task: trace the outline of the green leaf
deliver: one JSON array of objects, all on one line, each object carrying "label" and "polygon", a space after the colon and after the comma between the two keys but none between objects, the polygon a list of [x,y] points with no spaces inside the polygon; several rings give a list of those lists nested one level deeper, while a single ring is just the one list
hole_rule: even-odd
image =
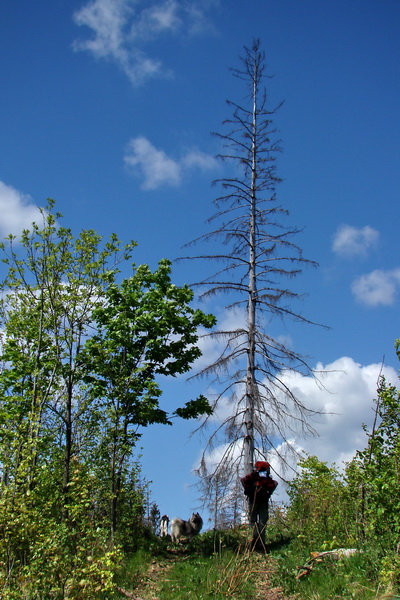
[{"label": "green leaf", "polygon": [[174,414],[184,419],[189,419],[196,418],[204,414],[209,415],[213,414],[213,410],[207,398],[202,395],[200,395],[197,399],[188,401],[184,406],[175,410]]}]

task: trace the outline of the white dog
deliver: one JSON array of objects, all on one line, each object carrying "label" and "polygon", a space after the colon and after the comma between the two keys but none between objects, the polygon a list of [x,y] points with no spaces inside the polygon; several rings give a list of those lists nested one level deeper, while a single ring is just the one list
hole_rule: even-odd
[{"label": "white dog", "polygon": [[171,538],[173,543],[178,543],[181,537],[186,537],[190,541],[194,536],[198,535],[203,525],[203,521],[199,513],[193,513],[188,521],[178,518],[174,518],[171,522]]},{"label": "white dog", "polygon": [[160,524],[160,536],[162,537],[166,537],[168,534],[168,529],[169,519],[168,515],[164,515],[161,517]]}]

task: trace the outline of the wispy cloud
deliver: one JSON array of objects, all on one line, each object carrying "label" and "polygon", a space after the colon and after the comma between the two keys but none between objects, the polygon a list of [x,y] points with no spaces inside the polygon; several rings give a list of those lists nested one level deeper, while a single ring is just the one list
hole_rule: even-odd
[{"label": "wispy cloud", "polygon": [[400,286],[400,268],[390,270],[375,270],[367,274],[365,274],[355,279],[352,285],[352,292],[356,300],[360,303],[371,307],[382,306],[389,306],[394,304],[396,300],[398,290]]},{"label": "wispy cloud", "polygon": [[183,19],[180,13],[180,8],[179,3],[175,0],[167,0],[167,1],[154,4],[153,6],[143,9],[135,23],[133,33],[136,40],[150,40],[155,39],[158,35],[166,33],[175,33],[183,26]]},{"label": "wispy cloud", "polygon": [[74,21],[79,26],[85,26],[91,30],[93,37],[74,41],[73,48],[77,51],[88,51],[98,58],[111,60],[124,72],[134,86],[141,85],[151,77],[168,75],[170,71],[158,57],[150,56],[145,50],[146,46],[161,36],[179,34],[177,33],[193,34],[206,29],[208,25],[205,11],[215,2],[211,0],[206,1],[166,0],[116,0],[93,0],[74,13]]},{"label": "wispy cloud", "polygon": [[32,222],[41,222],[41,215],[38,207],[33,202],[30,196],[24,194],[0,181],[0,237],[5,239],[9,234],[16,235],[21,233],[23,229],[27,229],[31,228]]},{"label": "wispy cloud", "polygon": [[333,251],[339,255],[346,258],[359,257],[367,256],[368,251],[376,246],[379,240],[379,232],[373,228],[369,226],[359,228],[344,224],[339,227],[334,236],[332,247]]},{"label": "wispy cloud", "polygon": [[215,158],[211,155],[202,152],[198,150],[190,150],[182,157],[181,163],[184,168],[199,168],[203,170],[208,170],[216,168],[217,164]]},{"label": "wispy cloud", "polygon": [[163,150],[156,148],[145,136],[139,136],[129,141],[124,158],[125,163],[132,173],[142,179],[141,189],[146,190],[153,190],[163,186],[177,186],[181,183],[185,173],[191,169],[196,169],[207,170],[215,168],[217,164],[216,160],[211,156],[196,150],[189,150],[179,159],[170,158]]}]

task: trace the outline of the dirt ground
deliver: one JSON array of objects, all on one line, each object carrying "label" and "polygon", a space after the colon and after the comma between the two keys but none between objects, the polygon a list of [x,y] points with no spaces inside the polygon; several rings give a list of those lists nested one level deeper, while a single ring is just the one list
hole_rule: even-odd
[{"label": "dirt ground", "polygon": [[270,575],[272,574],[274,567],[272,559],[267,555],[260,555],[254,554],[252,558],[254,572],[256,579],[256,594],[254,600],[284,600],[283,591],[281,587],[272,587],[270,579]]}]

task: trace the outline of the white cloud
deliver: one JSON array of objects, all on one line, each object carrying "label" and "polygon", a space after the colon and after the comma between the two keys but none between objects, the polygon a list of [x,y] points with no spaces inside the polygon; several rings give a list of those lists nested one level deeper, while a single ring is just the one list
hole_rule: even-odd
[{"label": "white cloud", "polygon": [[378,243],[379,237],[379,232],[370,226],[366,226],[362,228],[358,228],[344,224],[339,227],[334,236],[332,248],[334,252],[343,257],[349,258],[366,256],[369,250],[373,248]]},{"label": "white cloud", "polygon": [[124,158],[124,162],[134,174],[141,177],[143,181],[141,187],[145,190],[153,190],[165,185],[172,186],[176,186],[180,184],[184,175],[189,169],[198,168],[206,170],[216,167],[216,160],[211,156],[200,152],[196,150],[190,150],[178,160],[171,158],[162,150],[158,149],[144,136],[139,136],[129,141]]},{"label": "white cloud", "polygon": [[164,68],[160,59],[149,56],[142,48],[162,35],[182,33],[195,33],[206,29],[205,11],[212,2],[194,2],[188,3],[182,0],[156,0],[152,2],[141,0],[93,0],[74,13],[74,21],[79,26],[86,26],[93,32],[92,38],[74,41],[73,48],[77,51],[90,51],[95,57],[111,60],[121,68],[133,85],[140,85],[153,76],[168,75],[169,70]]},{"label": "white cloud", "polygon": [[316,439],[296,437],[296,443],[309,453],[317,455],[322,461],[341,463],[352,458],[356,449],[364,449],[366,441],[365,433],[362,428],[363,424],[371,425],[374,417],[374,405],[372,401],[376,396],[376,392],[379,376],[382,372],[388,381],[396,384],[398,380],[396,371],[391,367],[384,367],[380,364],[372,364],[365,366],[359,364],[349,357],[342,357],[327,365],[317,364],[315,369],[318,373],[319,385],[310,377],[287,373],[285,377],[288,384],[307,407],[316,410],[322,409],[326,414],[316,417],[313,424],[319,435]]},{"label": "white cloud", "polygon": [[400,268],[390,270],[375,270],[367,274],[361,276],[354,280],[352,287],[352,293],[357,301],[368,306],[389,306],[395,304],[397,291],[400,285]]},{"label": "white cloud", "polygon": [[143,178],[142,189],[147,190],[155,189],[163,185],[171,185],[175,186],[179,184],[181,180],[181,166],[178,162],[168,157],[164,151],[158,149],[154,146],[144,137],[136,137],[128,142],[127,152],[124,158],[125,163],[136,173],[140,174]]},{"label": "white cloud", "polygon": [[94,31],[94,38],[85,41],[75,42],[74,47],[78,50],[89,50],[97,57],[112,57],[118,61],[125,61],[125,52],[123,49],[123,30],[130,11],[129,3],[124,0],[96,0],[93,2],[89,3],[74,14],[75,23],[79,26],[85,25]]},{"label": "white cloud", "polygon": [[217,163],[214,157],[210,155],[197,150],[190,150],[182,159],[182,165],[187,168],[199,168],[203,170],[207,170],[215,168]]},{"label": "white cloud", "polygon": [[138,47],[132,44],[132,34],[129,30],[129,23],[134,14],[133,6],[135,2],[131,0],[96,0],[86,5],[74,14],[74,20],[78,26],[86,26],[93,31],[93,38],[73,42],[73,47],[76,51],[85,50],[90,52],[97,58],[104,58],[110,60],[119,66],[129,79],[133,85],[139,85],[149,78],[161,72],[161,64],[159,60],[150,58]]},{"label": "white cloud", "polygon": [[[371,428],[375,415],[374,411],[375,405],[373,401],[377,396],[377,384],[381,373],[389,383],[398,386],[398,376],[394,368],[377,364],[363,365],[356,363],[351,357],[342,357],[329,364],[318,363],[314,369],[318,373],[319,383],[311,377],[287,372],[282,375],[284,381],[302,402],[310,409],[325,412],[314,418],[312,424],[319,436],[313,437],[306,437],[300,433],[296,435],[292,433],[290,439],[280,444],[268,457],[274,471],[288,481],[293,477],[296,466],[295,460],[288,447],[294,448],[298,452],[316,456],[329,465],[335,463],[339,469],[354,457],[356,450],[365,449],[367,442],[367,436],[363,429],[364,424]],[[213,450],[207,460],[213,465],[226,449],[226,444]],[[282,481],[273,499],[287,501],[285,494],[285,486]],[[277,455],[285,456],[287,463],[286,469]],[[226,411],[227,403],[221,409]]]},{"label": "white cloud", "polygon": [[[364,449],[367,444],[367,436],[362,427],[364,425],[371,429],[374,418],[375,405],[373,401],[377,396],[377,383],[381,373],[391,384],[398,385],[398,375],[392,367],[384,367],[380,364],[360,365],[349,357],[342,357],[329,364],[317,364],[315,371],[320,371],[319,378],[322,385],[316,385],[312,378],[298,375],[291,375],[286,379],[298,396],[309,408],[317,410],[323,409],[326,414],[314,419],[313,425],[318,435],[317,437],[294,436],[289,442],[300,453],[314,455],[329,465],[335,464],[340,469],[355,456],[356,451]],[[286,452],[289,468],[283,471],[279,459],[272,452],[271,463],[275,470],[288,480],[292,479],[296,465],[294,458]],[[274,499],[287,501],[284,484],[280,486]],[[283,443],[278,449],[279,453],[285,454],[287,444]]]},{"label": "white cloud", "polygon": [[[322,460],[339,463],[352,458],[356,449],[362,449],[365,444],[365,435],[362,424],[372,424],[374,404],[380,371],[390,382],[398,386],[398,377],[394,368],[376,363],[364,366],[355,362],[351,357],[341,357],[329,364],[317,363],[314,370],[316,378],[287,370],[281,373],[281,380],[295,395],[301,404],[314,411],[315,415],[311,424],[320,436],[316,438],[307,438],[300,433],[291,440],[293,447],[315,454]],[[219,357],[224,343],[219,344],[209,336],[200,340],[203,356],[196,362],[194,371],[197,371]],[[245,326],[245,311],[237,309],[224,312],[217,325],[217,330],[234,330]],[[218,412],[211,420],[220,425],[231,413],[232,407],[231,401],[223,395]],[[289,423],[293,432],[299,430],[293,417],[293,421]],[[277,390],[278,400],[285,404],[285,397]],[[211,399],[216,397],[217,390],[209,389]],[[273,416],[270,408],[269,415]]]},{"label": "white cloud", "polygon": [[21,233],[23,229],[27,229],[31,228],[32,222],[41,222],[41,215],[38,207],[34,205],[32,200],[29,196],[24,194],[0,181],[0,237],[5,238],[10,234],[17,235]]}]

